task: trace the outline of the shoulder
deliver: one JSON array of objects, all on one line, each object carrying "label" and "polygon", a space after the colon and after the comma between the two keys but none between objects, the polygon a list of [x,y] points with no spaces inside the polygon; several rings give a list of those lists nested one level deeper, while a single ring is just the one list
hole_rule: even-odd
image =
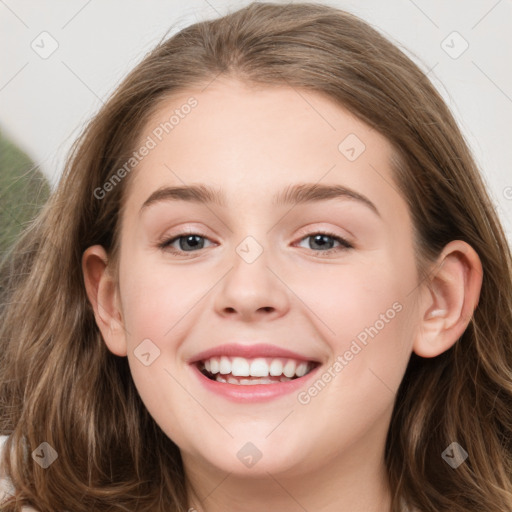
[{"label": "shoulder", "polygon": [[[0,504],[9,496],[14,495],[14,488],[9,478],[5,476],[3,467],[0,464]],[[9,436],[5,435],[0,435],[0,462],[3,455],[5,442],[6,442]],[[37,510],[31,507],[23,507],[21,512],[38,512]]]},{"label": "shoulder", "polygon": [[[8,496],[13,494],[13,488],[10,481],[4,474],[4,470],[2,466],[0,466],[0,503]],[[4,445],[9,436],[5,435],[0,435],[0,457],[3,457]]]}]

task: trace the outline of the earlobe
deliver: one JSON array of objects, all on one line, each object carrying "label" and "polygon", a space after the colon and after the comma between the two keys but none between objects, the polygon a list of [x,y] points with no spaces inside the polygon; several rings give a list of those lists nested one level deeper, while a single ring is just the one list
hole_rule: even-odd
[{"label": "earlobe", "polygon": [[437,270],[434,276],[423,289],[424,295],[421,301],[420,316],[420,325],[413,344],[413,350],[419,356],[428,358],[437,356],[452,347],[464,333],[470,321],[479,299],[483,275],[481,261],[474,249],[465,242],[457,240],[449,243],[442,252],[436,265]]},{"label": "earlobe", "polygon": [[87,295],[94,311],[96,323],[109,350],[117,356],[127,356],[126,337],[121,313],[119,300],[115,282],[108,267],[108,257],[104,248],[99,245],[89,247],[82,255],[82,269]]}]

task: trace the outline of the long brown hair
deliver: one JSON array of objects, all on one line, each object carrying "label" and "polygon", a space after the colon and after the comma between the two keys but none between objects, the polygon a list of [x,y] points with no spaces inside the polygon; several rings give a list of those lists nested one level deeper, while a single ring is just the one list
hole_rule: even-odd
[{"label": "long brown hair", "polygon": [[[134,386],[126,359],[111,354],[103,342],[86,295],[81,270],[81,255],[88,246],[102,244],[115,262],[121,205],[129,176],[120,182],[101,200],[94,193],[127,161],[145,124],[162,100],[193,87],[204,87],[220,75],[232,76],[249,84],[288,86],[327,95],[386,137],[394,148],[394,178],[410,209],[415,229],[416,260],[423,280],[428,283],[428,270],[446,244],[459,238],[472,246],[480,257],[484,272],[479,303],[464,334],[450,350],[430,360],[412,355],[397,395],[386,445],[386,464],[393,497],[392,512],[399,512],[401,502],[423,512],[512,511],[512,268],[510,248],[471,153],[452,115],[424,73],[394,45],[357,17],[325,5],[302,3],[283,5],[258,2],[218,19],[195,23],[162,42],[132,71],[90,123],[73,147],[60,183],[39,216],[22,237],[1,271],[5,277],[0,335],[0,433],[9,435],[2,463],[17,492],[16,504],[30,504],[42,511],[186,511],[187,501],[180,451],[149,415]],[[58,462],[43,470],[28,457],[44,440],[58,452]],[[464,464],[453,470],[440,455],[455,440],[470,453]],[[7,512],[18,510],[13,497],[1,509]]]}]

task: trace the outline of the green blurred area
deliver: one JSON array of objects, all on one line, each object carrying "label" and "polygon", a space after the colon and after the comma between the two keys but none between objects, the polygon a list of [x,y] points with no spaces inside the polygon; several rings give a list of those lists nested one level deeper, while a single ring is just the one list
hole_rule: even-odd
[{"label": "green blurred area", "polygon": [[39,210],[49,197],[50,189],[48,181],[28,156],[0,132],[0,260],[16,240],[22,231],[36,215]]}]

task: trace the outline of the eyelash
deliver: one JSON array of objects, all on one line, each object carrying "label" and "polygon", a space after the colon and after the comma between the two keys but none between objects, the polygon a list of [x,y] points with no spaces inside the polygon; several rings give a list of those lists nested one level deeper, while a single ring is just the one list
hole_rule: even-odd
[{"label": "eyelash", "polygon": [[[207,239],[209,240],[207,236],[194,232],[182,232],[172,238],[164,240],[158,244],[158,248],[169,253],[182,256],[185,255],[186,258],[195,257],[190,253],[200,252],[198,251],[182,251],[170,247],[170,245],[181,238],[191,236],[196,236]],[[311,249],[313,252],[317,252],[323,255],[328,255],[342,251],[353,249],[353,246],[346,240],[330,232],[319,230],[311,233],[301,238],[300,241],[314,236],[315,235],[322,235],[330,237],[341,244],[341,247],[333,248],[323,251],[315,251]]]}]

